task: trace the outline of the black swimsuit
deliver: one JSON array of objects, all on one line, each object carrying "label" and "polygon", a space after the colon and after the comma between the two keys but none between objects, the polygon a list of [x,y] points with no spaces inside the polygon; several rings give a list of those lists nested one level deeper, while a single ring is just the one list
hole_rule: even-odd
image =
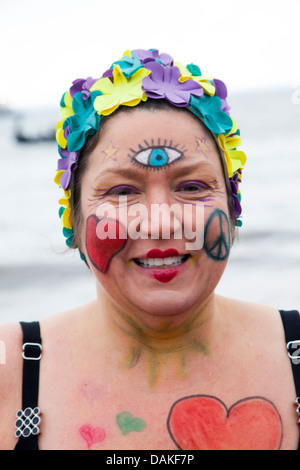
[{"label": "black swimsuit", "polygon": [[[21,322],[23,333],[23,350],[22,354],[23,360],[22,410],[18,411],[15,424],[16,432],[18,440],[14,450],[38,450],[38,438],[40,418],[40,411],[38,407],[39,371],[39,367],[42,351],[42,347],[39,322],[35,322],[27,323]],[[300,411],[300,316],[298,311],[285,311],[279,310],[282,319],[285,335],[287,347],[287,352],[291,360],[291,365],[294,379],[296,394],[296,398],[295,403],[299,403],[295,415],[295,419],[299,419]],[[300,441],[299,439],[298,450],[300,450]]]}]

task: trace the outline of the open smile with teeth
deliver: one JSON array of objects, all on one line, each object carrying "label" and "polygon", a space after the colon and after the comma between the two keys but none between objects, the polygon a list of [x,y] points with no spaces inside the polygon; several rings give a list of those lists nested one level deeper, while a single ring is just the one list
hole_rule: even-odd
[{"label": "open smile with teeth", "polygon": [[184,263],[189,257],[190,256],[188,253],[187,255],[177,256],[162,258],[135,258],[133,261],[140,266],[146,268],[168,268],[180,265]]}]

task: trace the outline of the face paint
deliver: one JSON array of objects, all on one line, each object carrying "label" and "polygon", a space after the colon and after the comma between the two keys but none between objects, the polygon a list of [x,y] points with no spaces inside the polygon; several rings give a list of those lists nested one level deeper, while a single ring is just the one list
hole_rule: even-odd
[{"label": "face paint", "polygon": [[219,209],[215,209],[211,215],[206,223],[204,233],[204,249],[206,253],[209,257],[215,261],[224,261],[228,258],[230,250],[230,229],[229,222],[227,216],[224,212]]},{"label": "face paint", "polygon": [[117,151],[117,147],[116,149],[113,145],[111,141],[109,144],[109,145],[106,150],[103,151],[103,152],[105,155],[104,161],[110,160],[111,159],[115,161],[117,161],[117,159],[115,155]]},{"label": "face paint", "polygon": [[167,167],[171,164],[183,158],[183,152],[177,148],[170,145],[168,147],[166,144],[162,146],[158,144],[157,146],[154,145],[150,146],[145,140],[146,147],[139,146],[140,151],[136,151],[132,149],[133,155],[130,155],[132,162],[144,168],[152,169],[162,169]]},{"label": "face paint", "polygon": [[207,141],[205,137],[197,138],[199,137],[195,138],[197,146],[196,151],[200,151],[208,159],[207,154],[209,150],[209,149],[206,142]]},{"label": "face paint", "polygon": [[275,406],[268,400],[262,397],[250,397],[239,401],[227,409],[226,405],[216,397],[203,395],[196,395],[182,398],[173,404],[167,422],[168,429],[171,437],[179,449],[188,450],[276,450],[280,449],[282,438],[282,423],[281,418]]},{"label": "face paint", "polygon": [[99,443],[100,443],[105,439],[106,435],[105,430],[99,427],[93,427],[93,426],[89,424],[85,424],[79,429],[79,433],[84,440],[85,440],[88,450],[90,450],[93,445]]},{"label": "face paint", "polygon": [[106,273],[113,257],[123,249],[127,241],[127,234],[123,225],[117,220],[109,218],[104,218],[100,220],[95,214],[88,217],[86,227],[86,246],[87,252],[92,263],[97,269],[103,273]]},{"label": "face paint", "polygon": [[122,435],[127,435],[128,433],[135,432],[140,432],[146,428],[146,424],[145,421],[140,418],[132,416],[133,415],[129,412],[126,411],[119,413],[116,418],[117,424],[118,426],[121,431]]}]

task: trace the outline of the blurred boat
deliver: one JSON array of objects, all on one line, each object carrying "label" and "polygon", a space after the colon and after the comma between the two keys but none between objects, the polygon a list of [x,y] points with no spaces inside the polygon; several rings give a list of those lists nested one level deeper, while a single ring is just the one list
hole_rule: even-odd
[{"label": "blurred boat", "polygon": [[13,129],[13,133],[15,140],[21,143],[35,143],[53,141],[55,140],[55,135],[57,119],[57,111],[50,109],[36,109],[27,111],[17,112],[14,117]]}]

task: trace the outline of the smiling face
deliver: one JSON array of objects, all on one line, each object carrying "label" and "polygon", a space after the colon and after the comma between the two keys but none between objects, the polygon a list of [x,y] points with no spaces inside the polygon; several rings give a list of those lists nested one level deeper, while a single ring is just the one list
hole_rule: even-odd
[{"label": "smiling face", "polygon": [[226,266],[230,245],[230,229],[226,188],[219,153],[215,143],[209,133],[193,116],[179,110],[169,110],[151,111],[137,108],[128,112],[114,115],[102,131],[100,139],[88,158],[88,164],[83,176],[81,186],[81,206],[82,220],[80,237],[82,241],[81,248],[96,278],[112,300],[123,310],[149,326],[156,324],[156,319],[170,316],[184,318],[187,313],[201,309],[211,296]]}]

